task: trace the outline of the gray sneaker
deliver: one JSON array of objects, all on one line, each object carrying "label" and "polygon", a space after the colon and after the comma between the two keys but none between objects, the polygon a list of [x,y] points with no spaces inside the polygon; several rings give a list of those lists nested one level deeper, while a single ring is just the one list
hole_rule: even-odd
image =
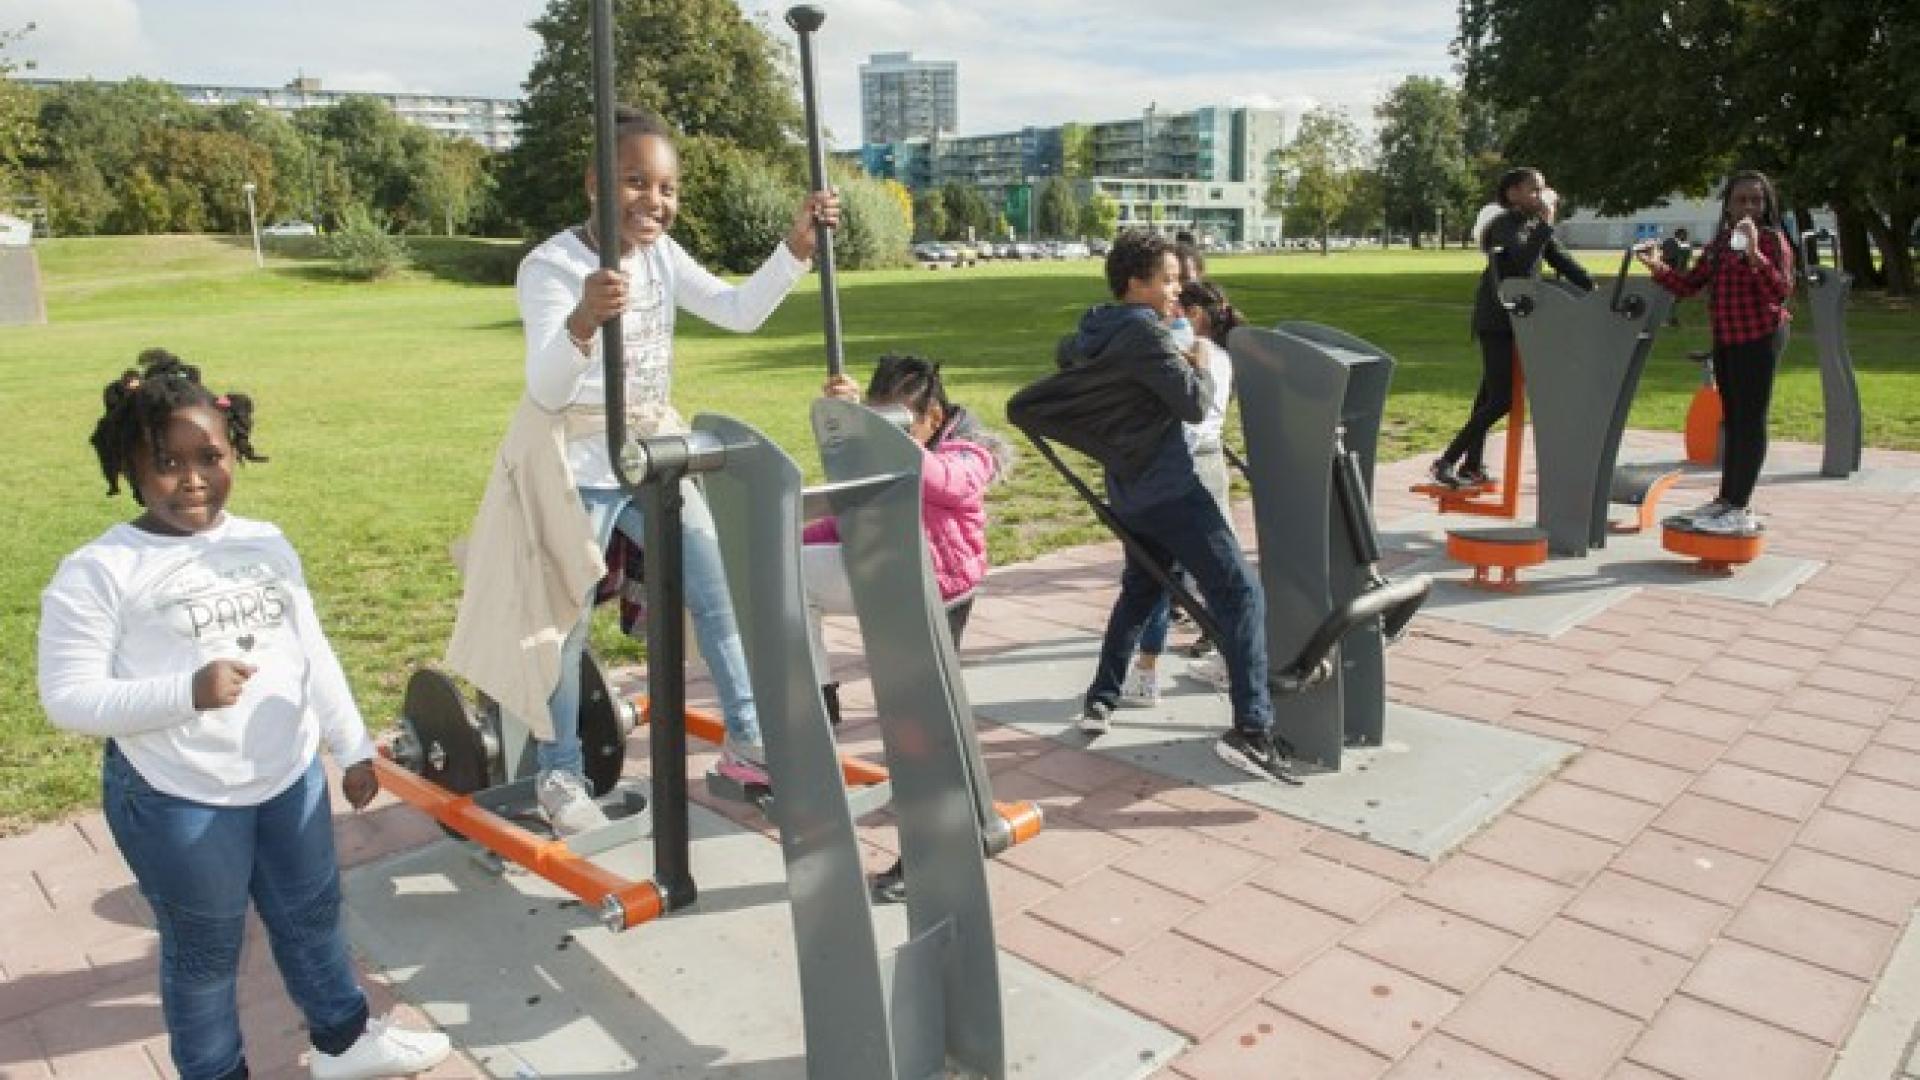
[{"label": "gray sneaker", "polygon": [[591,796],[584,777],[576,773],[560,770],[545,770],[538,775],[535,786],[536,798],[554,833],[563,838],[585,832],[609,824],[609,819]]},{"label": "gray sneaker", "polygon": [[1720,515],[1731,507],[1724,499],[1716,498],[1684,512],[1668,516],[1664,521],[1685,526],[1695,526],[1702,520]]},{"label": "gray sneaker", "polygon": [[1748,508],[1728,506],[1715,514],[1694,519],[1693,528],[1701,532],[1719,535],[1749,535],[1758,531],[1758,521]]},{"label": "gray sneaker", "polygon": [[1130,670],[1122,690],[1120,702],[1123,706],[1138,707],[1150,707],[1159,705],[1161,701],[1161,693],[1158,672],[1134,666]]}]

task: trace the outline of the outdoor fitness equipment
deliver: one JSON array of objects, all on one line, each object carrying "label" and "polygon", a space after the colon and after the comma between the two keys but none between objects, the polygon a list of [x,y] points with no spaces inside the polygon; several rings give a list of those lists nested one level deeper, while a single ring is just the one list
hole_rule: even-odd
[{"label": "outdoor fitness equipment", "polygon": [[[918,518],[922,450],[885,417],[847,402],[817,401],[812,414],[831,482],[814,499],[840,516],[843,552],[857,612],[873,661],[888,769],[854,768],[839,758],[815,674],[799,557],[802,492],[798,466],[757,430],[728,418],[702,415],[688,433],[628,440],[621,398],[623,354],[617,317],[607,330],[608,440],[617,478],[643,504],[646,526],[654,879],[632,883],[598,867],[580,849],[617,825],[562,842],[538,837],[486,808],[487,792],[453,792],[393,760],[378,763],[384,785],[437,820],[598,906],[609,928],[624,929],[693,904],[698,894],[688,866],[680,519],[682,479],[697,475],[706,481],[762,720],[795,931],[809,1076],[824,1080],[1006,1074],[1002,1008],[983,855],[1037,832],[1039,813],[1026,805],[986,818],[992,803]],[[851,774],[890,785],[904,858],[915,867],[907,901],[910,939],[892,954],[879,953],[844,776]],[[593,4],[596,107],[602,182],[612,177],[611,0]],[[408,759],[421,772],[466,784],[492,779],[505,762],[444,759],[425,743]],[[496,710],[504,747],[524,739],[524,725]],[[816,9],[798,8],[789,19],[805,35],[824,20]],[[618,251],[618,237],[602,231],[601,252]]]},{"label": "outdoor fitness equipment", "polygon": [[1390,582],[1378,569],[1381,551],[1369,501],[1380,425],[1394,361],[1383,349],[1334,328],[1307,322],[1286,322],[1270,331],[1243,326],[1228,338],[1238,388],[1266,614],[1266,637],[1271,667],[1284,678],[1274,697],[1275,733],[1290,744],[1293,761],[1309,771],[1338,771],[1345,746],[1379,746],[1385,738],[1385,645],[1397,639],[1430,592],[1431,582],[1424,574]]},{"label": "outdoor fitness equipment", "polygon": [[[1265,596],[1269,688],[1274,698],[1276,743],[1294,763],[1311,771],[1337,770],[1344,745],[1378,745],[1384,708],[1383,644],[1398,637],[1431,589],[1425,575],[1392,582],[1378,572],[1380,552],[1368,500],[1380,414],[1392,362],[1382,351],[1330,328],[1293,322],[1272,333],[1241,327],[1229,336],[1247,451],[1244,468],[1254,494],[1261,580]],[[1015,397],[1007,416],[1211,641],[1227,640],[1209,611],[1061,458],[1041,430],[1049,424]]]},{"label": "outdoor fitness equipment", "polygon": [[1820,233],[1807,231],[1802,237],[1806,257],[1803,277],[1807,289],[1820,368],[1825,421],[1821,476],[1843,479],[1860,469],[1863,449],[1863,423],[1859,392],[1846,335],[1845,319],[1852,278],[1838,269],[1837,247],[1833,267],[1820,266]]},{"label": "outdoor fitness equipment", "polygon": [[1449,553],[1465,562],[1503,549],[1509,561],[1486,564],[1507,567],[1510,581],[1514,567],[1544,560],[1547,554],[1578,557],[1606,544],[1609,502],[1614,498],[1615,464],[1632,399],[1658,327],[1664,320],[1672,299],[1664,292],[1628,278],[1633,252],[1625,251],[1611,290],[1581,290],[1568,283],[1536,277],[1506,279],[1499,284],[1500,301],[1508,308],[1525,377],[1525,393],[1532,406],[1537,474],[1536,526],[1491,531],[1449,530]]}]

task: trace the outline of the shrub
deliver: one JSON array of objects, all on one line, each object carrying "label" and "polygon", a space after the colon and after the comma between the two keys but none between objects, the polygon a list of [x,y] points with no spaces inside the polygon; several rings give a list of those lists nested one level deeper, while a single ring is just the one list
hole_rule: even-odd
[{"label": "shrub", "polygon": [[841,197],[842,220],[834,238],[836,262],[848,269],[882,269],[907,265],[910,261],[911,215],[883,182],[862,176],[841,177],[836,184]]},{"label": "shrub", "polygon": [[411,254],[406,242],[393,234],[364,207],[356,204],[349,207],[341,217],[338,227],[325,239],[324,251],[336,262],[338,273],[353,280],[378,280],[391,275],[407,265]]}]

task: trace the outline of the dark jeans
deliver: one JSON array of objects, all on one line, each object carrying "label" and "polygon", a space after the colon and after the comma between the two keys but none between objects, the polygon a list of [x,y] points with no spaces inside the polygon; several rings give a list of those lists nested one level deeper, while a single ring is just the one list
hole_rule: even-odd
[{"label": "dark jeans", "polygon": [[1713,348],[1712,368],[1723,406],[1725,447],[1719,496],[1735,507],[1748,507],[1768,450],[1768,414],[1778,358],[1787,338],[1784,326],[1778,334],[1748,342]]},{"label": "dark jeans", "polygon": [[1484,448],[1487,435],[1491,428],[1511,411],[1513,399],[1514,340],[1511,336],[1483,334],[1478,338],[1482,353],[1483,373],[1468,420],[1443,453],[1442,460],[1448,463],[1460,463],[1473,468],[1484,467]]},{"label": "dark jeans", "polygon": [[160,993],[174,1064],[183,1080],[246,1077],[236,999],[236,981],[250,899],[263,921],[284,985],[306,1019],[314,1047],[335,1055],[350,1047],[363,1032],[369,1012],[341,928],[339,879],[325,775],[317,756],[303,776],[282,793],[257,806],[212,807],[153,789],[109,740],[102,767],[104,813],[113,836],[153,910],[161,946],[159,973]]},{"label": "dark jeans", "polygon": [[[1114,510],[1161,568],[1183,568],[1194,578],[1207,609],[1219,625],[1223,639],[1216,642],[1227,665],[1234,726],[1247,730],[1269,730],[1272,718],[1264,626],[1264,597],[1217,502],[1196,479],[1183,495],[1137,510]],[[1113,707],[1118,700],[1129,661],[1155,608],[1165,600],[1166,590],[1129,549],[1118,595],[1110,614],[1093,683],[1086,692],[1085,701]]]}]

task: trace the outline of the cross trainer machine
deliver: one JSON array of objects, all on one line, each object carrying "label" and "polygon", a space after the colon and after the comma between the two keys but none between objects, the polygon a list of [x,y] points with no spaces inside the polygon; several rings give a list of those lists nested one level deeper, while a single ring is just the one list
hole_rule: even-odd
[{"label": "cross trainer machine", "polygon": [[1618,490],[1622,500],[1642,504],[1652,485],[1664,476],[1626,477],[1624,487],[1616,489],[1616,461],[1632,400],[1658,327],[1664,320],[1672,300],[1664,291],[1628,278],[1633,253],[1625,251],[1611,290],[1582,290],[1568,283],[1536,276],[1501,280],[1498,295],[1511,316],[1519,358],[1526,374],[1524,392],[1531,406],[1537,474],[1536,525],[1493,530],[1448,529],[1448,552],[1465,563],[1505,568],[1509,585],[1517,568],[1542,562],[1550,555],[1578,557],[1605,545],[1609,530],[1608,509]]},{"label": "cross trainer machine", "polygon": [[1802,278],[1805,283],[1811,311],[1821,379],[1824,414],[1824,443],[1821,476],[1842,479],[1860,470],[1863,448],[1863,426],[1860,396],[1846,334],[1845,320],[1852,278],[1838,268],[1837,246],[1833,267],[1821,266],[1820,233],[1811,231],[1802,234],[1805,257]]},{"label": "cross trainer machine", "polygon": [[[1382,350],[1328,328],[1297,322],[1272,332],[1238,328],[1229,337],[1247,449],[1243,469],[1254,491],[1259,572],[1266,597],[1266,634],[1276,743],[1299,772],[1338,771],[1342,746],[1380,744],[1384,712],[1384,643],[1397,639],[1431,590],[1427,576],[1390,581],[1377,570],[1380,552],[1369,500],[1374,453],[1391,361]],[[1211,640],[1225,640],[1210,612],[1062,458],[1050,441],[1061,429],[1021,405],[1017,394],[1007,417]]]},{"label": "cross trainer machine", "polygon": [[[630,882],[592,863],[579,836],[565,842],[539,837],[486,806],[486,792],[452,792],[406,766],[446,779],[493,779],[508,766],[502,749],[524,738],[524,726],[496,708],[501,739],[468,739],[458,748],[426,742],[377,764],[384,786],[453,829],[599,907],[609,929],[628,928],[694,904],[698,893],[689,867],[680,539],[681,482],[699,475],[709,491],[779,798],[773,812],[786,862],[801,987],[809,1077],[892,1080],[950,1075],[1005,1077],[1004,1024],[983,855],[1038,831],[1037,810],[993,807],[918,518],[922,450],[890,421],[856,405],[822,400],[813,409],[832,483],[816,495],[842,517],[843,551],[862,629],[872,651],[888,769],[853,770],[839,758],[816,681],[799,558],[801,509],[807,500],[794,462],[753,428],[723,417],[697,416],[692,432],[627,440],[619,319],[606,326],[608,444],[619,481],[643,506],[646,528],[652,786],[653,879]],[[845,778],[852,773],[890,785],[904,857],[916,867],[907,900],[910,939],[890,954],[878,951]],[[603,186],[613,183],[611,0],[593,4],[596,112]],[[806,37],[825,17],[804,6],[789,13],[810,71]],[[602,221],[601,252],[618,252],[617,222]],[[456,767],[446,755],[479,746]]]}]

